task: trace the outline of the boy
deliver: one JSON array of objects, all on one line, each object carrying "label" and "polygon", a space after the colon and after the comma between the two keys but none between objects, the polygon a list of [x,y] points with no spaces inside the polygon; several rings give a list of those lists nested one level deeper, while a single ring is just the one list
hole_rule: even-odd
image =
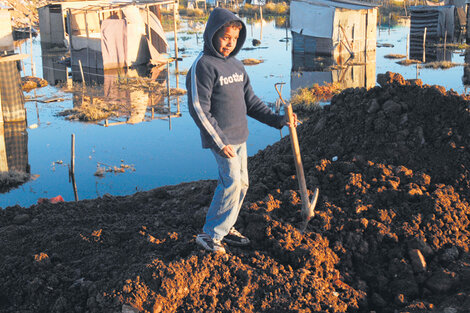
[{"label": "boy", "polygon": [[203,148],[210,148],[215,157],[218,166],[219,174],[218,184],[208,211],[202,233],[197,236],[196,242],[207,250],[216,252],[225,253],[222,240],[229,244],[240,245],[249,245],[249,239],[244,236],[233,227],[236,221],[248,187],[246,140],[248,136],[247,115],[278,129],[287,124],[287,117],[275,114],[254,94],[247,74],[243,65],[235,56],[240,50],[246,38],[246,28],[243,22],[230,11],[220,8],[215,8],[210,15],[203,35],[204,41],[204,50],[199,55],[193,64],[186,77],[186,85],[188,92],[188,104],[190,113],[200,130]]}]

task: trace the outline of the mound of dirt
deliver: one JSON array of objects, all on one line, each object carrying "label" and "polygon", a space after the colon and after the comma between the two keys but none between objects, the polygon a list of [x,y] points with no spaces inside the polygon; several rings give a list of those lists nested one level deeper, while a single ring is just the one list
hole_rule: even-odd
[{"label": "mound of dirt", "polygon": [[308,188],[320,187],[320,196],[315,215],[304,234],[299,233],[301,204],[289,139],[285,138],[249,159],[251,187],[236,227],[253,241],[249,248],[230,248],[226,256],[207,253],[195,246],[195,235],[201,230],[216,181],[201,181],[166,187],[125,197],[106,195],[101,198],[73,203],[42,203],[28,208],[10,207],[0,212],[0,312],[328,312],[468,312],[470,305],[469,204],[469,127],[468,99],[441,87],[422,85],[420,81],[406,81],[399,75],[388,73],[377,78],[381,86],[370,89],[349,89],[334,97],[329,105],[310,113],[309,119],[298,130]]}]

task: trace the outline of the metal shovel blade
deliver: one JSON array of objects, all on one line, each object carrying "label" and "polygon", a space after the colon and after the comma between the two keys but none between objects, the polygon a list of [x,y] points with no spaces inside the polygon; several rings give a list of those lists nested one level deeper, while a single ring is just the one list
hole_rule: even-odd
[{"label": "metal shovel blade", "polygon": [[304,233],[309,222],[311,218],[313,218],[315,214],[315,206],[316,206],[319,195],[319,188],[315,188],[314,195],[313,193],[312,200],[309,206],[305,209],[302,210],[303,224],[301,228],[301,233]]},{"label": "metal shovel blade", "polygon": [[308,221],[309,220],[314,217],[315,213],[315,207],[318,199],[319,193],[319,189],[317,188],[315,188],[314,195],[313,193],[312,200],[308,208],[308,210],[304,210],[302,213],[304,220]]}]

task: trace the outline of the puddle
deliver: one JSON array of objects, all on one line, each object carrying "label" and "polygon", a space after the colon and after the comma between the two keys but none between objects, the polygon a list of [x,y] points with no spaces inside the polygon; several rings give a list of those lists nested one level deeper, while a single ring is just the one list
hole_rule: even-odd
[{"label": "puddle", "polygon": [[[122,76],[115,74],[105,83],[105,78],[82,93],[80,85],[52,86],[67,79],[66,68],[61,54],[53,53],[41,56],[40,37],[33,39],[33,67],[30,58],[24,60],[25,77],[35,71],[36,76],[46,78],[52,85],[25,93],[28,125],[24,132],[27,145],[26,151],[27,165],[35,178],[6,193],[0,194],[0,208],[14,205],[29,206],[37,202],[39,198],[51,198],[60,195],[67,201],[75,200],[72,182],[69,178],[69,165],[71,161],[71,135],[75,134],[75,182],[79,199],[90,199],[108,194],[125,195],[162,186],[203,179],[216,179],[217,171],[211,152],[201,149],[199,132],[189,114],[185,95],[172,96],[169,102],[165,94],[158,96],[154,90],[138,93],[131,88],[120,90],[121,93],[110,93]],[[446,70],[425,68],[416,69],[416,65],[404,66],[398,64],[396,59],[384,58],[390,54],[406,54],[406,43],[407,27],[383,28],[377,32],[378,47],[375,55],[362,59],[351,60],[339,67],[331,67],[331,61],[303,57],[300,61],[291,52],[290,34],[279,21],[272,20],[262,24],[248,21],[247,41],[237,57],[241,60],[246,59],[264,60],[259,64],[246,67],[256,94],[266,102],[274,105],[278,97],[273,84],[284,81],[283,96],[288,99],[293,89],[315,83],[321,84],[342,81],[349,87],[365,85],[372,86],[376,84],[376,75],[388,71],[400,73],[407,79],[419,77],[427,84],[438,84],[461,93],[466,89],[462,82],[465,66],[457,66]],[[202,28],[188,27],[188,22],[181,22],[182,30],[177,34],[181,60],[176,71],[175,64],[170,64],[168,76],[164,73],[160,75],[165,84],[169,75],[169,87],[184,89],[185,76],[180,74],[187,72],[195,58],[202,49]],[[113,102],[124,104],[119,115],[108,118],[108,128],[105,121],[85,122],[67,118],[59,113],[78,107],[83,101],[101,101],[107,105]],[[280,139],[279,131],[249,119],[248,153],[251,155]],[[447,61],[464,64],[463,50],[445,53]],[[16,51],[29,52],[32,47],[26,39]],[[288,135],[288,129],[283,129],[283,136]],[[135,73],[136,80],[143,73]],[[125,170],[107,170],[125,167]],[[60,101],[46,101],[50,99],[60,99]],[[173,33],[168,33],[168,38],[173,37]],[[170,42],[170,49],[175,48]]]}]

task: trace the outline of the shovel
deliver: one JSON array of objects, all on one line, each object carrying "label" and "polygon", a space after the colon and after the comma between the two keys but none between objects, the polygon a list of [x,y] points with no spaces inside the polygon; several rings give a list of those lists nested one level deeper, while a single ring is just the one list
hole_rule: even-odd
[{"label": "shovel", "polygon": [[311,201],[310,201],[306,184],[300,151],[296,129],[296,125],[294,125],[294,121],[292,105],[285,102],[278,87],[280,84],[281,86],[286,83],[277,83],[274,85],[280,99],[284,106],[287,116],[288,116],[291,146],[294,155],[297,178],[301,196],[302,208],[301,214],[303,219],[303,224],[301,230],[302,234],[304,232],[310,220],[315,214],[314,210],[317,202],[319,193],[319,189],[315,187],[315,190]]}]

